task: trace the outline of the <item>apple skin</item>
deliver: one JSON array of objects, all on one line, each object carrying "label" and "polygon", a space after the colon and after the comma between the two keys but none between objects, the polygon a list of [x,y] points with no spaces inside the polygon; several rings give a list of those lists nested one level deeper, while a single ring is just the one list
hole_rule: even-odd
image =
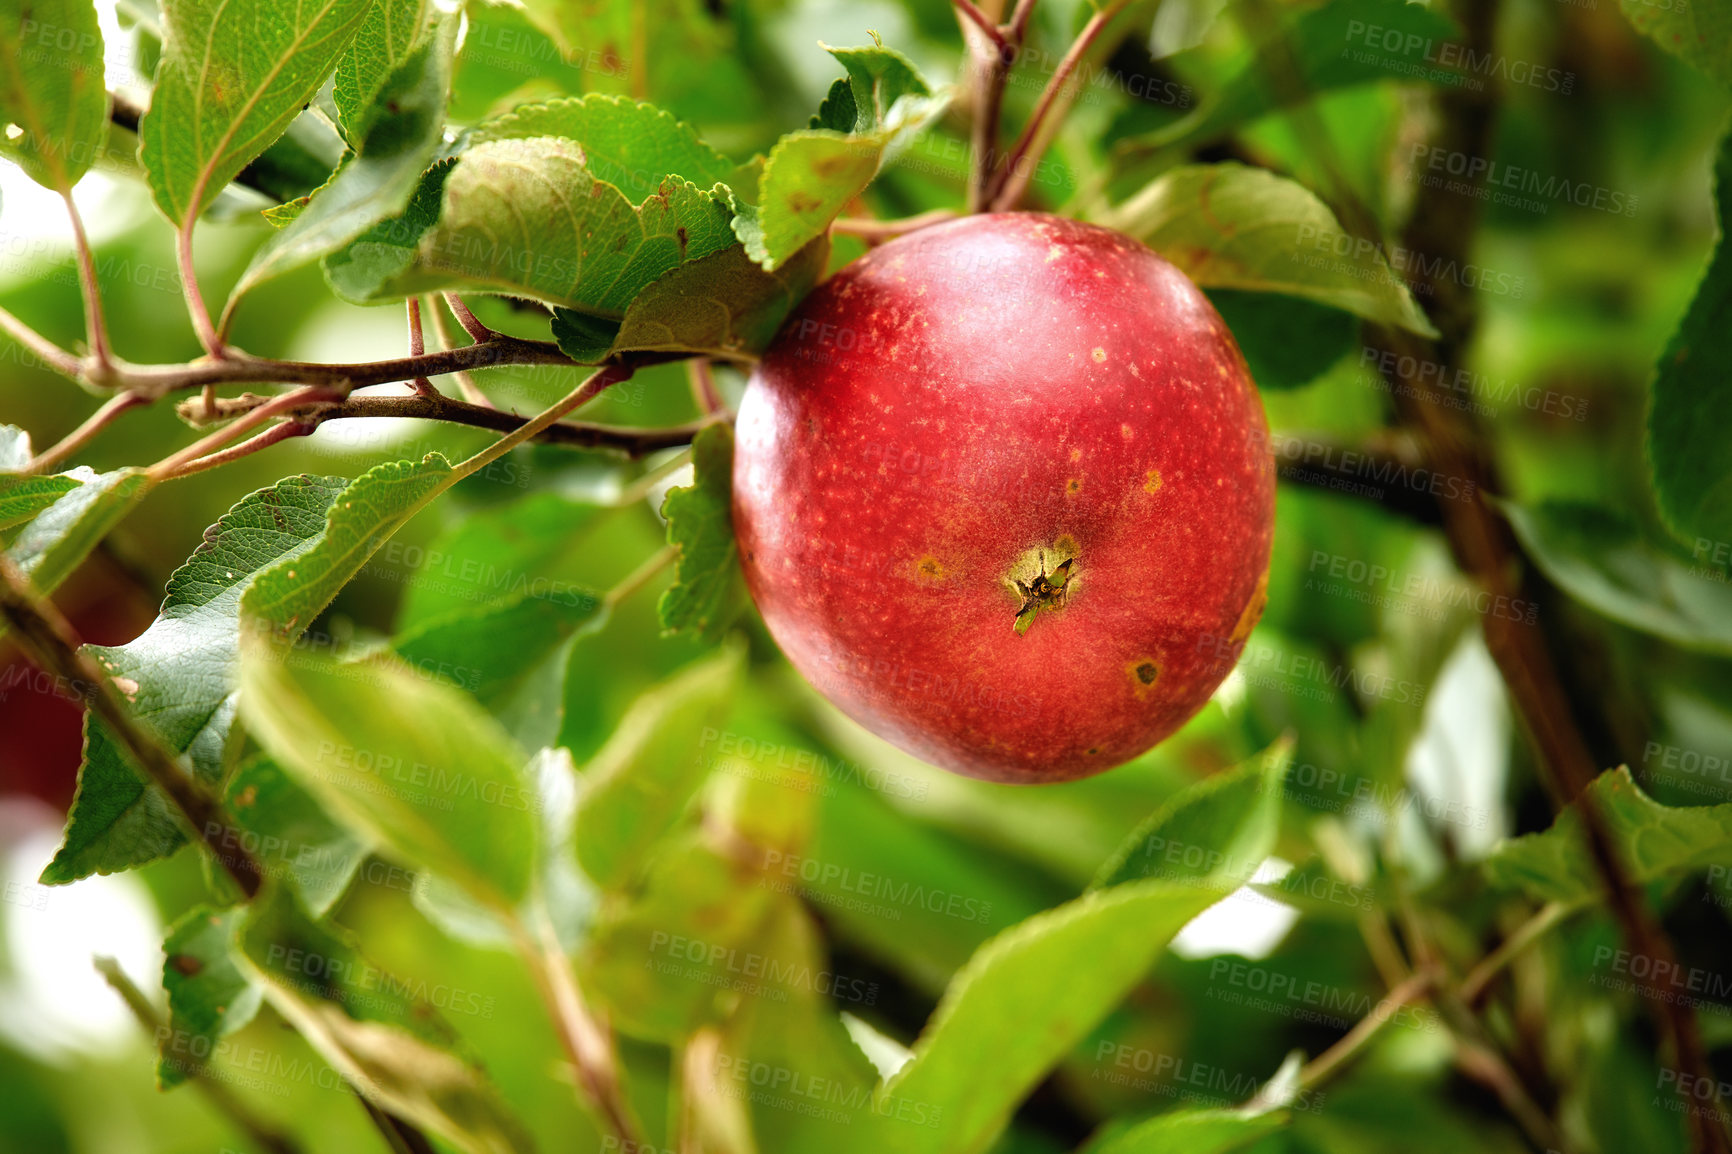
[{"label": "apple skin", "polygon": [[[1142,245],[1114,231],[1039,213],[980,214],[920,230],[877,247],[818,287],[791,316],[753,373],[737,418],[733,518],[747,584],[769,630],[794,666],[830,701],[874,733],[929,762],[969,776],[1009,783],[1049,783],[1094,775],[1143,753],[1195,715],[1229,671],[1263,607],[1274,521],[1274,472],[1263,410],[1245,363],[1224,322],[1190,279]],[[1054,578],[1026,616],[1029,586],[1043,571]]]}]

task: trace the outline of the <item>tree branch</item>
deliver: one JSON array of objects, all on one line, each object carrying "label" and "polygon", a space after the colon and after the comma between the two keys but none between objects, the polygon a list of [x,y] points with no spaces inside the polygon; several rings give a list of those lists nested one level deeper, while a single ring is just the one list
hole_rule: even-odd
[{"label": "tree branch", "polygon": [[129,409],[147,403],[146,399],[132,392],[122,392],[114,395],[81,424],[59,442],[38,454],[29,461],[22,472],[29,474],[45,472],[80,449],[118,416]]},{"label": "tree branch", "polygon": [[[1439,380],[1450,380],[1461,365],[1477,319],[1472,291],[1441,272],[1468,259],[1480,201],[1439,184],[1419,188],[1403,242],[1411,251],[1427,253],[1436,272],[1425,278],[1441,338],[1434,344],[1403,332],[1380,330],[1376,343],[1396,356],[1379,358],[1394,385],[1398,413],[1421,437],[1426,457],[1437,470],[1471,481],[1479,493],[1504,491],[1489,439],[1476,414],[1448,407]],[[1543,764],[1545,781],[1559,809],[1577,800],[1591,855],[1629,948],[1652,959],[1657,973],[1675,962],[1675,950],[1630,878],[1601,811],[1584,792],[1599,773],[1541,627],[1492,614],[1484,623],[1486,643]],[[1510,529],[1489,503],[1479,500],[1445,503],[1444,528],[1457,564],[1493,596],[1525,597],[1523,557]],[[1440,115],[1435,147],[1472,157],[1492,154],[1496,85],[1477,92],[1465,87],[1442,89],[1436,98]],[[1654,1011],[1682,1072],[1711,1088],[1717,1085],[1691,1008],[1678,999],[1656,999]],[[1464,0],[1457,13],[1465,30],[1464,51],[1489,58],[1494,51],[1494,0]],[[1701,1154],[1732,1153],[1716,1110],[1689,1111],[1694,1149]],[[1418,365],[1442,366],[1437,378],[1422,376]],[[1411,379],[1401,379],[1401,365],[1412,366]],[[1482,176],[1467,178],[1477,188]]]},{"label": "tree branch", "polygon": [[84,366],[80,359],[44,337],[7,310],[0,308],[0,330],[5,332],[50,368],[61,375],[76,379],[80,378]]},{"label": "tree branch", "polygon": [[79,281],[84,300],[87,338],[91,364],[86,370],[88,374],[105,378],[110,360],[110,351],[93,256],[80,214],[76,207],[70,189],[63,189],[62,194],[72,228]]},{"label": "tree branch", "polygon": [[1128,4],[1130,0],[1113,0],[1093,15],[1072,44],[1044,88],[1028,121],[1009,154],[996,192],[990,199],[991,211],[1012,211],[1025,191],[1043,144],[1036,146],[1048,117],[1091,45]]},{"label": "tree branch", "polygon": [[260,888],[262,873],[257,861],[237,844],[224,844],[223,834],[233,826],[216,797],[135,721],[109,675],[88,655],[80,650],[76,633],[54,605],[32,592],[27,579],[10,558],[0,554],[0,618],[8,624],[22,649],[42,668],[59,676],[107,728],[138,769],[165,795],[195,841],[202,841],[249,899]]},{"label": "tree branch", "polygon": [[[508,433],[518,430],[530,420],[516,414],[436,394],[432,396],[351,396],[345,399],[310,403],[278,411],[279,415],[312,428],[329,420],[388,417],[426,419]],[[537,442],[575,448],[615,451],[633,459],[661,449],[683,446],[717,418],[711,417],[681,425],[655,428],[559,421],[546,427],[533,437]],[[277,398],[249,394],[217,400],[215,416],[223,420],[254,411]],[[201,402],[182,402],[181,416],[194,419],[203,411]]]}]

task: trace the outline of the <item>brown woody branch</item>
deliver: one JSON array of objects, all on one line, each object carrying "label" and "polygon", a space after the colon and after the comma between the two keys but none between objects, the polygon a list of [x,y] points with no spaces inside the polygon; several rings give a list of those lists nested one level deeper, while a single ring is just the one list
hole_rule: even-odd
[{"label": "brown woody branch", "polygon": [[[1466,259],[1478,220],[1479,199],[1437,186],[1421,185],[1403,241],[1413,251],[1429,253],[1440,273],[1425,279],[1440,337],[1435,343],[1392,329],[1374,333],[1375,343],[1396,356],[1379,358],[1390,376],[1400,417],[1418,434],[1433,468],[1472,480],[1478,493],[1504,492],[1488,434],[1475,414],[1449,407],[1437,381],[1414,372],[1404,380],[1400,366],[1430,363],[1443,366],[1442,379],[1450,378],[1463,361],[1477,318],[1472,292],[1440,272]],[[1556,805],[1577,802],[1591,855],[1629,948],[1652,958],[1659,973],[1676,960],[1673,946],[1632,881],[1601,811],[1584,793],[1600,771],[1584,737],[1584,721],[1566,690],[1544,633],[1537,625],[1493,615],[1484,622],[1485,640],[1537,751]],[[1446,502],[1442,521],[1457,564],[1491,594],[1519,598],[1535,596],[1540,579],[1527,569],[1509,526],[1487,501]],[[1435,147],[1474,156],[1490,155],[1496,111],[1494,88],[1476,91],[1461,87],[1443,89],[1437,98],[1441,117]],[[1673,998],[1656,998],[1654,1009],[1680,1069],[1709,1087],[1716,1084],[1692,1009]],[[1464,50],[1488,56],[1494,49],[1494,0],[1464,0],[1457,10],[1465,29]],[[1729,1154],[1732,1150],[1713,1110],[1690,1111],[1694,1149],[1702,1154]]]},{"label": "brown woody branch", "polygon": [[[523,427],[530,418],[436,394],[401,396],[351,396],[343,400],[314,403],[281,413],[281,417],[304,426],[303,433],[328,420],[389,417],[425,419],[508,433]],[[634,459],[657,450],[688,445],[698,432],[718,418],[713,417],[680,425],[652,428],[573,422],[554,423],[532,439],[538,442],[576,448],[612,451]],[[269,403],[274,398],[250,393],[238,397],[217,399],[212,416],[220,421],[239,417]],[[203,402],[192,399],[177,407],[181,417],[198,423],[205,419]]]}]

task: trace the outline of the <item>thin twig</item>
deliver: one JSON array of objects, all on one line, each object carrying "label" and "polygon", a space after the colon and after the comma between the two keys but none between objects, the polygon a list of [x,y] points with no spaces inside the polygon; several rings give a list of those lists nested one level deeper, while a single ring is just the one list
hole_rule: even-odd
[{"label": "thin twig", "polygon": [[1395,1016],[1400,1009],[1426,996],[1436,984],[1435,971],[1422,970],[1391,990],[1366,1017],[1362,1019],[1345,1035],[1301,1069],[1298,1082],[1302,1088],[1313,1088],[1334,1075],[1345,1064],[1359,1053]]},{"label": "thin twig", "polygon": [[192,244],[194,227],[197,217],[195,213],[176,231],[176,258],[187,308],[200,343],[210,357],[223,358],[223,341],[215,328],[200,291],[193,259]]},{"label": "thin twig", "polygon": [[[443,347],[449,350],[460,346],[455,336],[453,319],[447,310],[439,307],[431,298],[426,298],[426,311],[432,316]],[[472,404],[491,408],[491,402],[468,371],[457,370],[451,373],[463,398]]]},{"label": "thin twig", "polygon": [[1491,983],[1511,961],[1574,911],[1562,903],[1553,902],[1546,905],[1508,937],[1491,953],[1481,960],[1461,983],[1458,993],[1463,1003],[1472,1008],[1487,991]]},{"label": "thin twig", "polygon": [[110,361],[110,351],[93,256],[82,220],[69,188],[61,190],[72,228],[79,280],[84,300],[87,336],[90,364],[86,366],[86,372],[94,378],[106,379]]},{"label": "thin twig", "polygon": [[258,890],[262,875],[257,861],[237,843],[224,841],[224,834],[234,827],[215,795],[135,721],[111,678],[92,657],[81,651],[76,633],[54,605],[33,592],[26,577],[9,558],[0,553],[0,615],[11,628],[13,637],[39,667],[60,677],[107,728],[138,769],[163,793],[194,840],[202,841],[249,899]]},{"label": "thin twig", "polygon": [[1025,38],[1027,26],[1038,0],[1019,0],[1007,27],[1007,36],[1013,44],[1020,45]]},{"label": "thin twig", "polygon": [[147,403],[146,399],[130,392],[122,392],[115,395],[98,408],[92,415],[60,441],[33,457],[24,468],[25,473],[42,473],[79,450],[119,415],[129,409]]},{"label": "thin twig", "polygon": [[832,223],[832,232],[859,237],[871,242],[887,240],[957,218],[958,214],[952,209],[936,209],[913,216],[890,220],[879,220],[864,218],[839,218]]},{"label": "thin twig", "polygon": [[[363,395],[328,401],[317,401],[279,412],[280,416],[311,426],[338,419],[392,418],[424,419],[507,433],[520,429],[531,419],[487,406],[478,406],[441,395],[429,397]],[[710,417],[668,427],[636,427],[577,422],[557,422],[542,429],[533,440],[564,447],[610,451],[634,459],[658,450],[686,445],[704,428],[722,418]],[[274,401],[274,397],[246,394],[241,397],[218,400],[217,412],[219,419],[242,415]]]},{"label": "thin twig", "polygon": [[189,461],[157,476],[158,481],[179,479],[227,464],[286,440],[310,435],[315,427],[292,420],[284,420],[240,443]]},{"label": "thin twig", "polygon": [[464,329],[477,344],[485,343],[495,338],[498,334],[477,319],[458,295],[447,291],[442,295],[450,310]]},{"label": "thin twig", "polygon": [[648,584],[653,578],[677,559],[679,550],[670,545],[659,550],[606,593],[602,601],[610,607],[614,607]]},{"label": "thin twig", "polygon": [[958,13],[974,25],[996,48],[1002,54],[1010,50],[1005,38],[994,21],[990,18],[971,0],[951,0]]},{"label": "thin twig", "polygon": [[[410,296],[406,300],[408,327],[408,342],[410,356],[422,356],[425,352],[425,343],[421,320],[420,303],[418,297]],[[437,390],[426,376],[418,376],[411,382],[417,394],[425,396],[437,394]]]},{"label": "thin twig", "polygon": [[725,414],[725,405],[715,382],[709,359],[705,357],[696,357],[687,362],[688,375],[694,399],[702,412],[711,417]]},{"label": "thin twig", "polygon": [[1044,88],[1028,121],[1009,154],[996,192],[989,202],[993,211],[1008,211],[1014,209],[1024,192],[1043,146],[1036,147],[1050,113],[1092,44],[1128,4],[1130,0],[1113,0],[1094,14],[1080,32]]},{"label": "thin twig", "polygon": [[242,434],[274,418],[314,402],[341,399],[341,395],[321,386],[308,386],[290,393],[279,395],[243,415],[238,419],[148,468],[146,472],[156,482],[198,471],[187,467],[222,448]]},{"label": "thin twig", "polygon": [[58,374],[76,379],[83,373],[83,362],[76,356],[44,337],[7,310],[0,308],[0,328]]},{"label": "thin twig", "polygon": [[971,138],[972,159],[968,189],[967,208],[970,213],[984,211],[998,182],[997,163],[1003,94],[1015,48],[1007,42],[1003,33],[970,2],[957,0],[958,13],[976,22],[983,32],[983,36],[968,36],[968,23],[964,24],[965,39],[971,42],[975,85],[975,105]]},{"label": "thin twig", "polygon": [[529,968],[572,1066],[586,1103],[628,1150],[637,1148],[639,1128],[622,1088],[619,1060],[610,1031],[588,1008],[571,970],[571,964],[545,915],[538,915],[539,928],[535,939],[525,927],[518,926],[518,950]]},{"label": "thin twig", "polygon": [[[257,1115],[250,1106],[231,1093],[227,1086],[210,1075],[204,1063],[190,1066],[189,1077],[214,1107],[254,1142],[272,1154],[299,1154],[300,1148],[297,1143]],[[164,1023],[155,1006],[112,957],[98,956],[92,960],[96,968],[120,997],[148,1035],[153,1038],[161,1037]]]}]

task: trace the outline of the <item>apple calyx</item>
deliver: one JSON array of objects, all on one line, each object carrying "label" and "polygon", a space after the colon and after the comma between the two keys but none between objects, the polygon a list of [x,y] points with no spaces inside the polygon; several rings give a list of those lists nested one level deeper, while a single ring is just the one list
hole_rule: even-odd
[{"label": "apple calyx", "polygon": [[1076,585],[1078,552],[1075,541],[1067,536],[1060,536],[1053,544],[1037,546],[1024,552],[1009,569],[1004,578],[1006,584],[1019,601],[1013,628],[1018,635],[1025,635],[1040,612],[1063,609]]}]

